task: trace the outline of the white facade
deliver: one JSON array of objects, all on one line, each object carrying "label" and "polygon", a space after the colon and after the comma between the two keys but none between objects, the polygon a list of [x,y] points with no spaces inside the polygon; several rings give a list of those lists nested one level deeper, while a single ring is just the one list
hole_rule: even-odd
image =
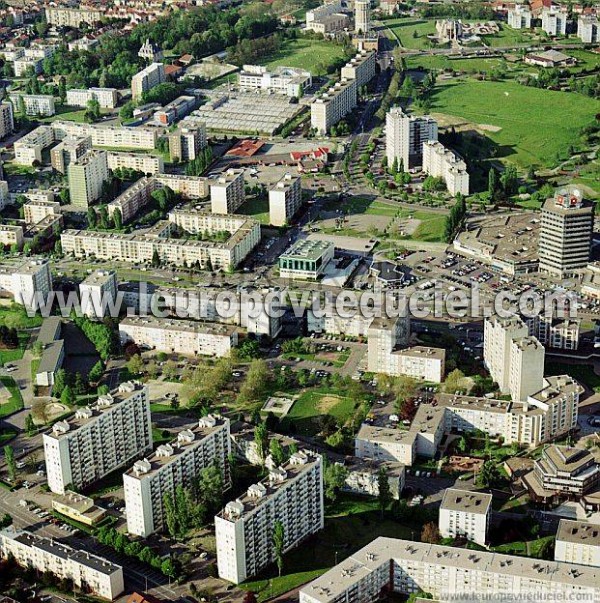
[{"label": "white facade", "polygon": [[104,318],[105,315],[115,315],[110,313],[111,307],[115,303],[117,291],[117,280],[115,271],[95,270],[80,283],[79,288],[81,309],[82,313],[90,318]]},{"label": "white facade", "polygon": [[559,525],[556,537],[555,548],[555,561],[577,564],[596,567],[600,567],[600,525],[586,522],[561,519]]},{"label": "white facade", "polygon": [[66,8],[68,7],[53,8],[49,7],[45,9],[46,21],[51,25],[58,27],[67,27],[78,28],[83,23],[93,26],[96,22],[100,21],[103,15],[102,11],[85,8]]},{"label": "white facade", "polygon": [[223,479],[224,489],[228,489],[230,485],[228,459],[230,452],[230,419],[209,415],[200,419],[196,428],[182,430],[172,443],[159,446],[153,455],[138,461],[123,476],[128,533],[145,537],[165,528],[165,494],[174,495],[176,488],[180,486],[190,489],[202,470],[215,464],[219,469]]},{"label": "white facade", "polygon": [[597,43],[600,39],[600,27],[597,15],[581,15],[578,20],[577,36],[585,43]]},{"label": "white facade", "polygon": [[545,352],[544,348],[538,340],[534,337],[525,337],[512,340],[510,348],[509,389],[513,401],[520,401],[527,400],[528,397],[540,391],[543,387],[543,377]]},{"label": "white facade", "polygon": [[90,100],[97,100],[101,108],[110,109],[114,109],[118,103],[118,91],[114,88],[91,88],[89,89],[71,89],[67,91],[66,104],[70,106],[82,107],[86,107]]},{"label": "white facade", "polygon": [[329,132],[330,128],[336,124],[355,108],[357,104],[357,84],[356,80],[347,80],[343,79],[313,101],[311,105],[311,127],[316,129],[319,134],[325,134]]},{"label": "white facade", "polygon": [[341,70],[341,79],[355,80],[359,88],[368,83],[376,75],[376,53],[372,51],[362,51],[350,60]]},{"label": "white facade", "polygon": [[428,141],[423,144],[423,171],[429,175],[434,177],[438,177],[443,179],[450,194],[455,195],[459,193],[465,196],[469,194],[469,176],[465,162],[457,157],[451,150],[447,149],[440,143],[436,141]]},{"label": "white facade", "polygon": [[107,153],[103,151],[91,150],[74,162],[69,165],[67,169],[70,197],[71,204],[77,207],[86,208],[102,197],[103,187],[104,183],[109,180]]},{"label": "white facade", "polygon": [[49,126],[39,126],[39,127],[22,137],[14,143],[15,159],[15,163],[22,165],[32,165],[36,162],[42,164],[42,150],[54,143],[55,139],[53,128]]},{"label": "white facade", "polygon": [[508,17],[508,25],[514,29],[527,29],[531,28],[532,13],[528,5],[516,4],[513,8],[508,10],[507,19]]},{"label": "white facade", "polygon": [[215,182],[210,184],[211,206],[212,213],[217,214],[233,214],[245,202],[245,183],[243,170],[228,169],[226,173],[219,177]]},{"label": "white facade", "polygon": [[107,155],[108,168],[113,171],[120,168],[130,169],[141,172],[147,175],[150,174],[152,175],[164,172],[164,161],[162,157],[141,153],[135,153],[119,152],[109,151]]},{"label": "white facade", "polygon": [[312,76],[310,72],[300,69],[280,66],[269,72],[267,67],[255,65],[244,65],[238,76],[238,81],[240,89],[250,89],[263,90],[298,98],[302,96],[305,88],[309,87],[312,83]]},{"label": "white facade", "polygon": [[20,102],[19,98],[22,99],[25,107],[26,114],[29,116],[53,116],[55,113],[55,104],[54,97],[50,95],[43,95],[23,94],[15,93],[8,96],[18,110]]},{"label": "white facade", "polygon": [[355,18],[355,33],[365,36],[370,32],[370,0],[355,0],[354,4]]},{"label": "white facade", "polygon": [[16,265],[7,264],[0,266],[0,290],[5,290],[13,295],[15,303],[25,306],[29,310],[38,310],[41,305],[45,304],[48,295],[52,288],[52,280],[49,261],[45,259],[30,259]]},{"label": "white facade", "polygon": [[24,220],[29,224],[36,224],[43,220],[49,216],[55,217],[61,214],[59,202],[51,201],[28,201],[23,205],[24,215]]},{"label": "white facade", "polygon": [[131,462],[152,448],[151,421],[147,387],[137,388],[132,382],[120,385],[118,394],[100,396],[93,407],[82,407],[77,410],[73,419],[55,423],[51,432],[43,435],[43,439],[48,485],[51,491],[63,495],[69,486],[78,489],[86,487],[117,469]]},{"label": "white facade", "polygon": [[131,82],[132,96],[133,100],[138,100],[142,98],[143,94],[158,85],[166,81],[165,71],[163,63],[153,63],[135,75],[134,75]]},{"label": "white facade", "polygon": [[159,129],[150,127],[130,127],[108,126],[75,122],[59,121],[53,121],[51,126],[57,139],[63,139],[67,137],[91,137],[93,147],[110,147],[140,150],[151,150],[155,149],[159,134]]},{"label": "white facade", "polygon": [[451,488],[445,490],[439,513],[439,527],[441,538],[451,538],[464,537],[482,546],[487,544],[487,535],[491,513],[492,495],[479,492],[474,492]]},{"label": "white facade", "polygon": [[119,333],[122,343],[133,341],[139,346],[148,346],[159,351],[189,355],[201,355],[219,357],[228,356],[232,348],[236,346],[238,341],[238,333],[235,327],[218,323],[204,322],[197,322],[189,320],[160,319],[149,317],[127,317],[120,322]]},{"label": "white facade", "polygon": [[223,511],[215,517],[218,571],[221,578],[237,584],[256,574],[275,561],[273,538],[273,533],[276,521],[283,525],[284,553],[296,547],[300,542],[324,527],[324,509],[322,459],[301,451],[292,455],[288,463],[281,467],[271,468],[268,478],[250,487],[244,496],[228,503]]},{"label": "white facade", "polygon": [[169,149],[171,161],[192,161],[198,156],[200,151],[207,147],[207,140],[206,127],[205,123],[197,122],[193,126],[185,127],[181,127],[168,135],[169,143]]},{"label": "white facade", "polygon": [[558,7],[554,6],[550,8],[544,8],[542,11],[542,28],[549,36],[562,36],[566,35],[566,31],[568,12],[567,7]]},{"label": "white facade", "polygon": [[50,572],[59,579],[70,579],[77,588],[90,592],[99,597],[110,600],[116,599],[124,590],[124,580],[122,567],[87,551],[74,549],[64,543],[51,539],[44,538],[28,532],[10,527],[0,531],[0,555],[4,558],[13,557],[17,564],[23,567],[32,567],[41,573]]},{"label": "white facade", "polygon": [[428,141],[437,141],[438,135],[437,121],[428,116],[410,116],[404,113],[400,107],[395,107],[388,112],[386,118],[386,154],[390,169],[395,160],[402,161],[405,172],[414,165],[420,165],[421,163],[424,143]]},{"label": "white facade", "polygon": [[285,174],[269,191],[269,220],[271,225],[278,226],[283,226],[288,224],[300,208],[302,204],[302,198],[301,177],[289,174]]}]

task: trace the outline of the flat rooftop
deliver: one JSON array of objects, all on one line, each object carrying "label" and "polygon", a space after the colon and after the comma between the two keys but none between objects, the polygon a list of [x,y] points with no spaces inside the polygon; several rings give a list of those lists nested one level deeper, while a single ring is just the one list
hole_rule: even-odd
[{"label": "flat rooftop", "polygon": [[291,259],[313,260],[317,260],[334,247],[332,243],[324,241],[319,241],[303,239],[299,240],[280,256],[280,258]]},{"label": "flat rooftop", "polygon": [[119,325],[180,332],[186,332],[211,335],[231,336],[237,329],[236,325],[231,325],[206,321],[199,321],[180,319],[161,319],[150,316],[141,317],[135,316],[124,318]]},{"label": "flat rooftop", "polygon": [[99,269],[95,270],[84,279],[81,284],[92,286],[100,286],[105,284],[109,282],[115,276],[116,272]]},{"label": "flat rooftop", "polygon": [[486,493],[449,488],[445,490],[441,505],[441,509],[481,514],[487,514],[491,508],[492,500],[492,495]]},{"label": "flat rooftop", "polygon": [[580,521],[561,519],[559,523],[556,539],[559,541],[569,542],[582,545],[600,547],[600,525]]}]

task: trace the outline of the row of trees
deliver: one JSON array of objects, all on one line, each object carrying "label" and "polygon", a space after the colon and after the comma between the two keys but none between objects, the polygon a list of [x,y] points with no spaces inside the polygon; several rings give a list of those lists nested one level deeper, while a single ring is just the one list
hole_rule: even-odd
[{"label": "row of trees", "polygon": [[444,240],[448,243],[452,242],[456,234],[463,224],[466,217],[467,211],[466,201],[461,193],[456,193],[456,201],[450,210],[449,214],[446,219],[445,225]]},{"label": "row of trees", "polygon": [[103,322],[94,321],[85,316],[80,316],[72,315],[71,318],[75,324],[86,336],[94,345],[101,359],[105,361],[113,354],[117,352],[119,348],[119,341],[117,328],[112,318],[106,318]]},{"label": "row of trees", "polygon": [[193,176],[201,176],[210,165],[213,159],[212,147],[207,146],[199,153],[197,157],[189,162],[186,167],[185,170],[186,175]]}]

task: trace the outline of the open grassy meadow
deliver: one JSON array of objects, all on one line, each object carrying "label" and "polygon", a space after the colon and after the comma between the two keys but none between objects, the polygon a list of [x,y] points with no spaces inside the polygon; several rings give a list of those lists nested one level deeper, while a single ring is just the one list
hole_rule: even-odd
[{"label": "open grassy meadow", "polygon": [[600,109],[600,103],[596,100],[574,93],[557,92],[522,86],[513,82],[482,82],[469,79],[459,81],[443,82],[437,85],[432,96],[432,113],[444,121],[444,117],[463,119],[465,128],[471,125],[488,139],[495,148],[493,154],[525,168],[531,165],[550,167],[556,163],[557,154],[566,150],[569,145],[577,143],[579,130],[593,120],[594,116]]},{"label": "open grassy meadow", "polygon": [[297,39],[284,40],[279,51],[273,54],[266,56],[261,62],[268,67],[285,66],[310,70],[312,74],[317,76],[326,74],[328,66],[342,58],[344,54],[342,46],[327,41],[299,38]]},{"label": "open grassy meadow", "polygon": [[385,26],[391,30],[397,37],[402,47],[413,49],[425,49],[430,47],[430,42],[426,35],[435,33],[435,19],[402,18],[400,19],[390,19],[385,21]]}]

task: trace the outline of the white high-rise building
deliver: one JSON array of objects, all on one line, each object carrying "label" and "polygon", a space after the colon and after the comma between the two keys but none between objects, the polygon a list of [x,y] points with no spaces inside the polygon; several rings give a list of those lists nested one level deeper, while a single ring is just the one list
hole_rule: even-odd
[{"label": "white high-rise building", "polygon": [[48,572],[54,575],[58,579],[68,579],[73,581],[73,585],[83,591],[111,601],[117,598],[124,590],[123,568],[91,553],[87,550],[75,549],[66,544],[53,539],[46,538],[10,526],[0,532],[0,557],[6,559],[11,557],[23,568],[32,567],[41,574]]},{"label": "white high-rise building", "polygon": [[71,205],[85,209],[91,205],[102,196],[103,188],[104,183],[108,181],[109,177],[107,153],[105,151],[91,150],[86,153],[74,162],[70,163],[67,170]]},{"label": "white high-rise building", "polygon": [[423,171],[431,176],[443,179],[450,194],[455,195],[459,193],[465,196],[469,194],[469,175],[467,171],[466,163],[455,155],[451,150],[447,149],[439,142],[430,140],[424,143],[423,148]]},{"label": "white high-rise building", "polygon": [[370,32],[370,0],[355,0],[354,4],[355,18],[355,33],[365,36]]},{"label": "white high-rise building", "polygon": [[549,36],[562,36],[566,35],[566,31],[568,16],[568,6],[552,6],[543,8],[541,18],[542,24],[542,28]]},{"label": "white high-rise building", "polygon": [[311,127],[315,129],[319,134],[327,134],[332,126],[334,126],[356,107],[358,89],[356,80],[351,80],[343,79],[330,88],[319,97],[314,99],[311,105]]},{"label": "white high-rise building", "polygon": [[210,184],[211,208],[212,213],[217,214],[232,214],[245,202],[245,183],[243,170],[228,169],[226,173],[219,177],[215,182]]},{"label": "white high-rise building", "polygon": [[513,8],[508,10],[507,18],[508,20],[508,25],[514,29],[527,29],[531,28],[532,13],[528,5],[520,4],[516,4]]},{"label": "white high-rise building", "polygon": [[583,521],[575,521],[561,518],[556,536],[555,549],[555,561],[577,564],[596,567],[600,567],[600,525]]},{"label": "white high-rise building", "polygon": [[597,43],[600,39],[600,26],[598,18],[598,15],[580,15],[578,21],[577,34],[583,43]]},{"label": "white high-rise building", "polygon": [[81,310],[83,314],[91,318],[104,318],[116,301],[117,289],[117,279],[115,271],[99,270],[94,271],[81,282],[79,286]]},{"label": "white high-rise building", "polygon": [[302,197],[301,178],[287,173],[269,190],[269,202],[270,224],[276,226],[283,226],[289,223],[291,219],[301,207],[302,203]]},{"label": "white high-rise building", "polygon": [[136,461],[132,468],[123,475],[124,490],[127,519],[127,529],[129,533],[144,537],[161,530],[165,527],[165,495],[174,495],[177,487],[191,488],[194,481],[205,468],[215,465],[219,468],[223,479],[224,489],[228,489],[231,483],[228,462],[230,451],[230,419],[209,415],[200,419],[196,427],[180,431],[176,439],[169,444],[163,444],[158,447],[152,456]]},{"label": "white high-rise building", "polygon": [[429,116],[410,116],[404,113],[400,107],[395,107],[388,112],[386,118],[386,154],[390,169],[396,159],[403,164],[403,168],[406,172],[410,167],[421,164],[424,143],[432,140],[437,142],[438,134],[437,122]]},{"label": "white high-rise building", "polygon": [[94,405],[79,408],[72,419],[56,422],[49,433],[43,435],[43,439],[48,485],[51,491],[63,495],[68,488],[83,489],[103,477],[138,458],[152,448],[152,436],[150,410],[147,387],[140,387],[131,382],[119,385],[118,393],[101,395]]},{"label": "white high-rise building", "polygon": [[289,462],[281,467],[272,467],[266,479],[249,487],[245,495],[227,504],[222,512],[215,517],[218,571],[221,578],[237,584],[256,574],[275,561],[273,537],[276,521],[283,525],[284,552],[291,550],[303,540],[324,527],[324,506],[322,460],[320,456],[313,456],[301,451],[291,455]]},{"label": "white high-rise building", "polygon": [[27,260],[16,265],[8,264],[0,266],[0,290],[5,290],[12,294],[15,302],[24,306],[28,309],[37,311],[39,307],[45,304],[49,293],[52,289],[52,278],[50,270],[50,262],[46,259],[36,258]]},{"label": "white high-rise building", "polygon": [[512,340],[510,347],[509,390],[513,401],[523,401],[543,388],[544,379],[543,375],[545,352],[544,348],[537,338],[530,336]]},{"label": "white high-rise building", "polygon": [[165,71],[163,63],[153,63],[133,76],[131,83],[132,93],[132,97],[134,100],[138,100],[142,98],[144,93],[147,92],[156,86],[166,81]]},{"label": "white high-rise building", "polygon": [[453,488],[447,488],[444,493],[439,514],[439,527],[441,538],[452,538],[463,537],[482,546],[486,544],[488,531],[492,508],[492,495],[480,492],[469,491]]}]

